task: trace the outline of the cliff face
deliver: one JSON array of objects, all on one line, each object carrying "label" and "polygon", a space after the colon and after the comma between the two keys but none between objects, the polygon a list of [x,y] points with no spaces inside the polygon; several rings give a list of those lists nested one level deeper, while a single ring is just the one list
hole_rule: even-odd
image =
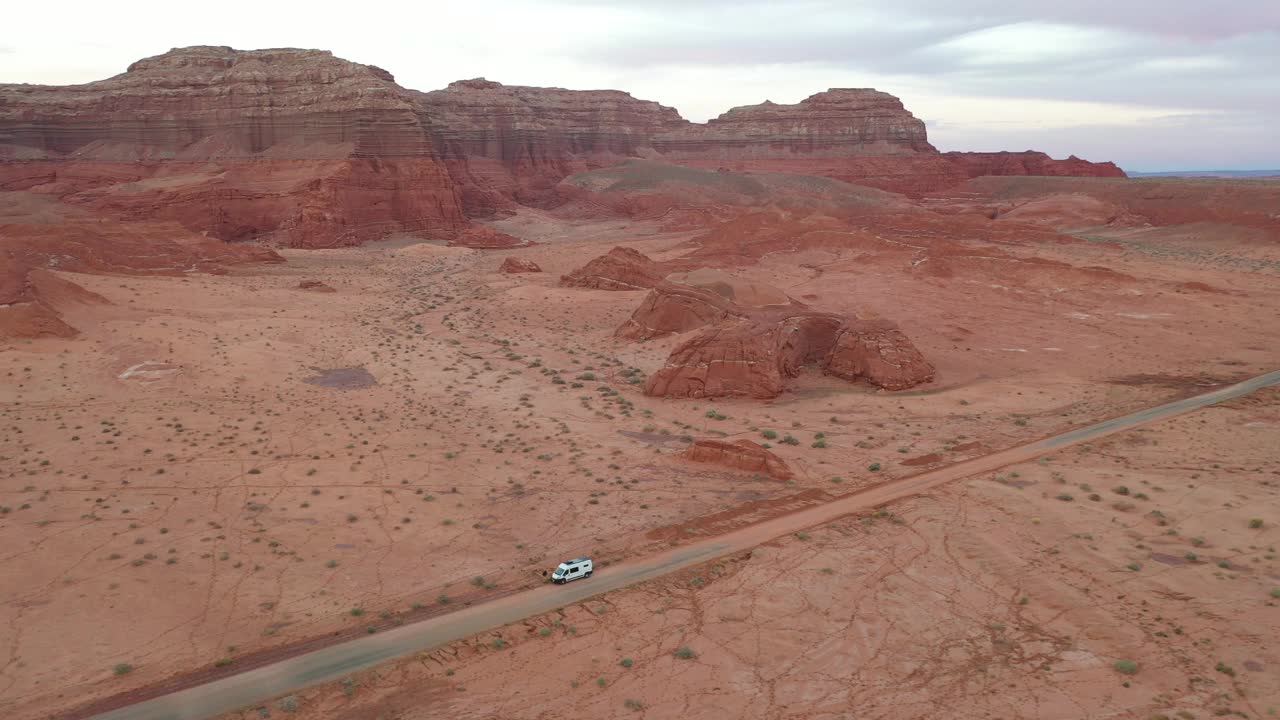
[{"label": "cliff face", "polygon": [[26,149],[25,158],[44,156],[102,160],[198,160],[262,157],[301,159],[432,155],[413,99],[385,70],[342,60],[325,51],[291,49],[240,51],[225,47],[191,47],[134,62],[123,75],[78,86],[0,85],[0,142]]},{"label": "cliff face", "polygon": [[821,175],[912,195],[948,187],[980,174],[1123,175],[1113,164],[1096,165],[1074,158],[1058,162],[1038,153],[993,154],[938,153],[928,141],[924,125],[894,96],[871,89],[831,89],[789,106],[771,103],[735,108],[703,125],[684,121],[674,109],[612,90],[585,91],[509,86],[481,79],[458,81],[440,91],[422,93],[403,88],[383,69],[342,60],[325,51],[288,49],[240,51],[225,47],[190,47],[138,61],[120,76],[76,86],[0,85],[0,190],[30,190],[116,218],[173,220],[190,230],[226,240],[260,239],[302,248],[356,243],[397,232],[456,234],[472,218],[560,201],[554,186],[568,175],[638,157],[690,166]]},{"label": "cliff face", "polygon": [[795,105],[781,105],[770,102],[734,108],[703,125],[689,124],[654,138],[653,147],[665,156],[674,159],[680,158],[737,160],[748,159],[785,159],[801,156],[832,158],[881,156],[937,152],[928,142],[924,124],[910,113],[897,97],[872,89],[832,89],[811,96]]},{"label": "cliff face", "polygon": [[1056,160],[1042,152],[1027,151],[1023,152],[948,152],[942,156],[963,170],[969,178],[984,176],[1042,176],[1065,177],[1127,177],[1123,170],[1111,162],[1089,162],[1073,155],[1064,160]]},{"label": "cliff face", "polygon": [[0,85],[0,160],[0,188],[50,193],[114,216],[173,219],[190,229],[229,240],[265,238],[296,247],[358,243],[393,231],[455,230],[465,224],[457,194],[431,143],[426,118],[413,93],[400,88],[386,70],[341,60],[324,51],[290,49],[239,51],[224,47],[191,47],[140,60],[116,78],[75,86]]},{"label": "cliff face", "polygon": [[636,156],[650,145],[655,134],[688,124],[674,109],[615,90],[575,91],[553,88],[507,86],[480,78],[453,82],[444,90],[416,94],[422,107],[432,119],[431,141],[458,183],[464,206],[471,215],[483,216],[518,203],[538,205],[561,179],[577,172],[615,164],[622,158]]}]

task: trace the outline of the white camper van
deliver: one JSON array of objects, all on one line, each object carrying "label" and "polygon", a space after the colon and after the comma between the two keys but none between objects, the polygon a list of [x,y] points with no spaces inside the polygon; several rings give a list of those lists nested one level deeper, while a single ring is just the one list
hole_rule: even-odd
[{"label": "white camper van", "polygon": [[593,570],[593,564],[591,558],[581,557],[563,562],[552,572],[551,578],[554,583],[560,584],[586,577],[591,577]]}]

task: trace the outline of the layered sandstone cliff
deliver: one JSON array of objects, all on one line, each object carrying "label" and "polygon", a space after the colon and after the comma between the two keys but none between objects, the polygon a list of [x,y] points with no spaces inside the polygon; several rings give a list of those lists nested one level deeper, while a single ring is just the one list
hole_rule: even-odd
[{"label": "layered sandstone cliff", "polygon": [[452,236],[474,217],[560,202],[554,186],[567,175],[637,157],[692,166],[819,175],[914,195],[953,185],[979,174],[1118,175],[1118,168],[1072,158],[1058,162],[1040,154],[941,154],[929,143],[925,127],[893,95],[870,89],[830,89],[791,105],[768,103],[735,108],[702,125],[685,121],[674,109],[612,90],[572,90],[510,86],[482,79],[460,81],[426,94],[402,88],[386,70],[343,60],[325,51],[286,49],[244,51],[204,46],[178,49],[136,62],[122,75],[77,86],[0,85],[0,189],[47,193],[118,219],[165,219],[224,240],[256,240],[307,247],[353,244],[399,232]]},{"label": "layered sandstone cliff", "polygon": [[924,123],[912,115],[895,96],[880,91],[865,89],[832,89],[815,94],[796,104],[777,104],[767,101],[757,105],[736,107],[702,125],[687,123],[673,131],[658,135],[653,140],[653,148],[669,159],[726,160],[791,158],[797,156],[826,157],[861,157],[937,152],[928,141]]},{"label": "layered sandstone cliff", "polygon": [[351,244],[399,231],[453,231],[465,225],[458,197],[430,139],[428,121],[414,94],[400,87],[385,70],[342,60],[325,51],[291,49],[240,51],[225,47],[190,47],[137,61],[123,75],[76,86],[1,85],[0,99],[0,189],[46,192],[119,218],[172,219],[191,230],[229,240],[264,239],[295,247]]},{"label": "layered sandstone cliff", "polygon": [[557,183],[568,175],[614,164],[649,147],[655,134],[689,124],[674,109],[615,90],[576,91],[554,88],[511,86],[481,78],[457,81],[442,90],[417,94],[420,104],[433,121],[431,139],[438,155],[444,159],[458,185],[465,209],[474,216],[484,216],[519,203],[535,205],[544,201]]},{"label": "layered sandstone cliff", "polygon": [[962,169],[971,178],[986,176],[1041,176],[1064,177],[1126,177],[1124,171],[1111,162],[1089,162],[1073,155],[1063,160],[1056,160],[1042,152],[1027,151],[1023,152],[948,152],[942,156]]}]

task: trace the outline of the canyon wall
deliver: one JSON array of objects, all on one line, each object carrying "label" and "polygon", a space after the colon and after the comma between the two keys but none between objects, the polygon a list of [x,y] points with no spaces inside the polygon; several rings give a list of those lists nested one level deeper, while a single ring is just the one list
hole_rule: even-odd
[{"label": "canyon wall", "polygon": [[398,86],[387,71],[342,60],[323,50],[279,50],[239,51],[224,47],[190,47],[138,61],[114,78],[73,86],[0,85],[0,189],[45,193],[115,218],[173,220],[190,230],[227,240],[264,239],[284,245],[310,247],[352,244],[396,232],[454,231],[467,224],[447,169],[434,151],[426,117],[414,94]]},{"label": "canyon wall", "polygon": [[191,231],[226,240],[260,240],[286,246],[317,247],[352,244],[400,232],[451,237],[468,226],[468,219],[510,212],[520,205],[549,206],[562,201],[555,187],[566,176],[636,157],[702,168],[818,175],[913,195],[953,186],[979,174],[1124,175],[1115,165],[1051,159],[1040,153],[939,153],[928,141],[925,126],[893,95],[870,89],[831,89],[791,105],[768,103],[735,108],[704,124],[687,122],[672,108],[612,90],[579,91],[504,85],[483,79],[457,81],[442,90],[424,93],[402,88],[386,70],[343,60],[325,51],[288,49],[240,51],[225,47],[189,47],[136,62],[121,76],[75,86],[0,85],[0,190],[39,192],[118,220],[171,220]]}]

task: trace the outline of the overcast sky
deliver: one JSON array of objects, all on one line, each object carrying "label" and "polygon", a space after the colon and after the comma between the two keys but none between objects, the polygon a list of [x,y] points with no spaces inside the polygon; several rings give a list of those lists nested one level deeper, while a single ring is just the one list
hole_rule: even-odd
[{"label": "overcast sky", "polygon": [[1059,158],[1072,153],[1091,160],[1113,160],[1129,170],[1280,168],[1280,0],[772,0],[573,0],[488,0],[468,2],[284,2],[232,0],[204,3],[67,1],[55,4],[13,3],[5,8],[0,41],[0,82],[75,83],[117,75],[132,61],[180,46],[206,44],[240,48],[301,47],[329,49],[341,57],[386,68],[406,87],[430,91],[456,79],[481,76],[509,84],[552,85],[577,89],[615,88],[677,108],[684,117],[701,122],[734,106],[764,101],[793,102],[830,87],[874,87],[897,95],[927,124],[931,141],[942,150],[1043,150]]}]

